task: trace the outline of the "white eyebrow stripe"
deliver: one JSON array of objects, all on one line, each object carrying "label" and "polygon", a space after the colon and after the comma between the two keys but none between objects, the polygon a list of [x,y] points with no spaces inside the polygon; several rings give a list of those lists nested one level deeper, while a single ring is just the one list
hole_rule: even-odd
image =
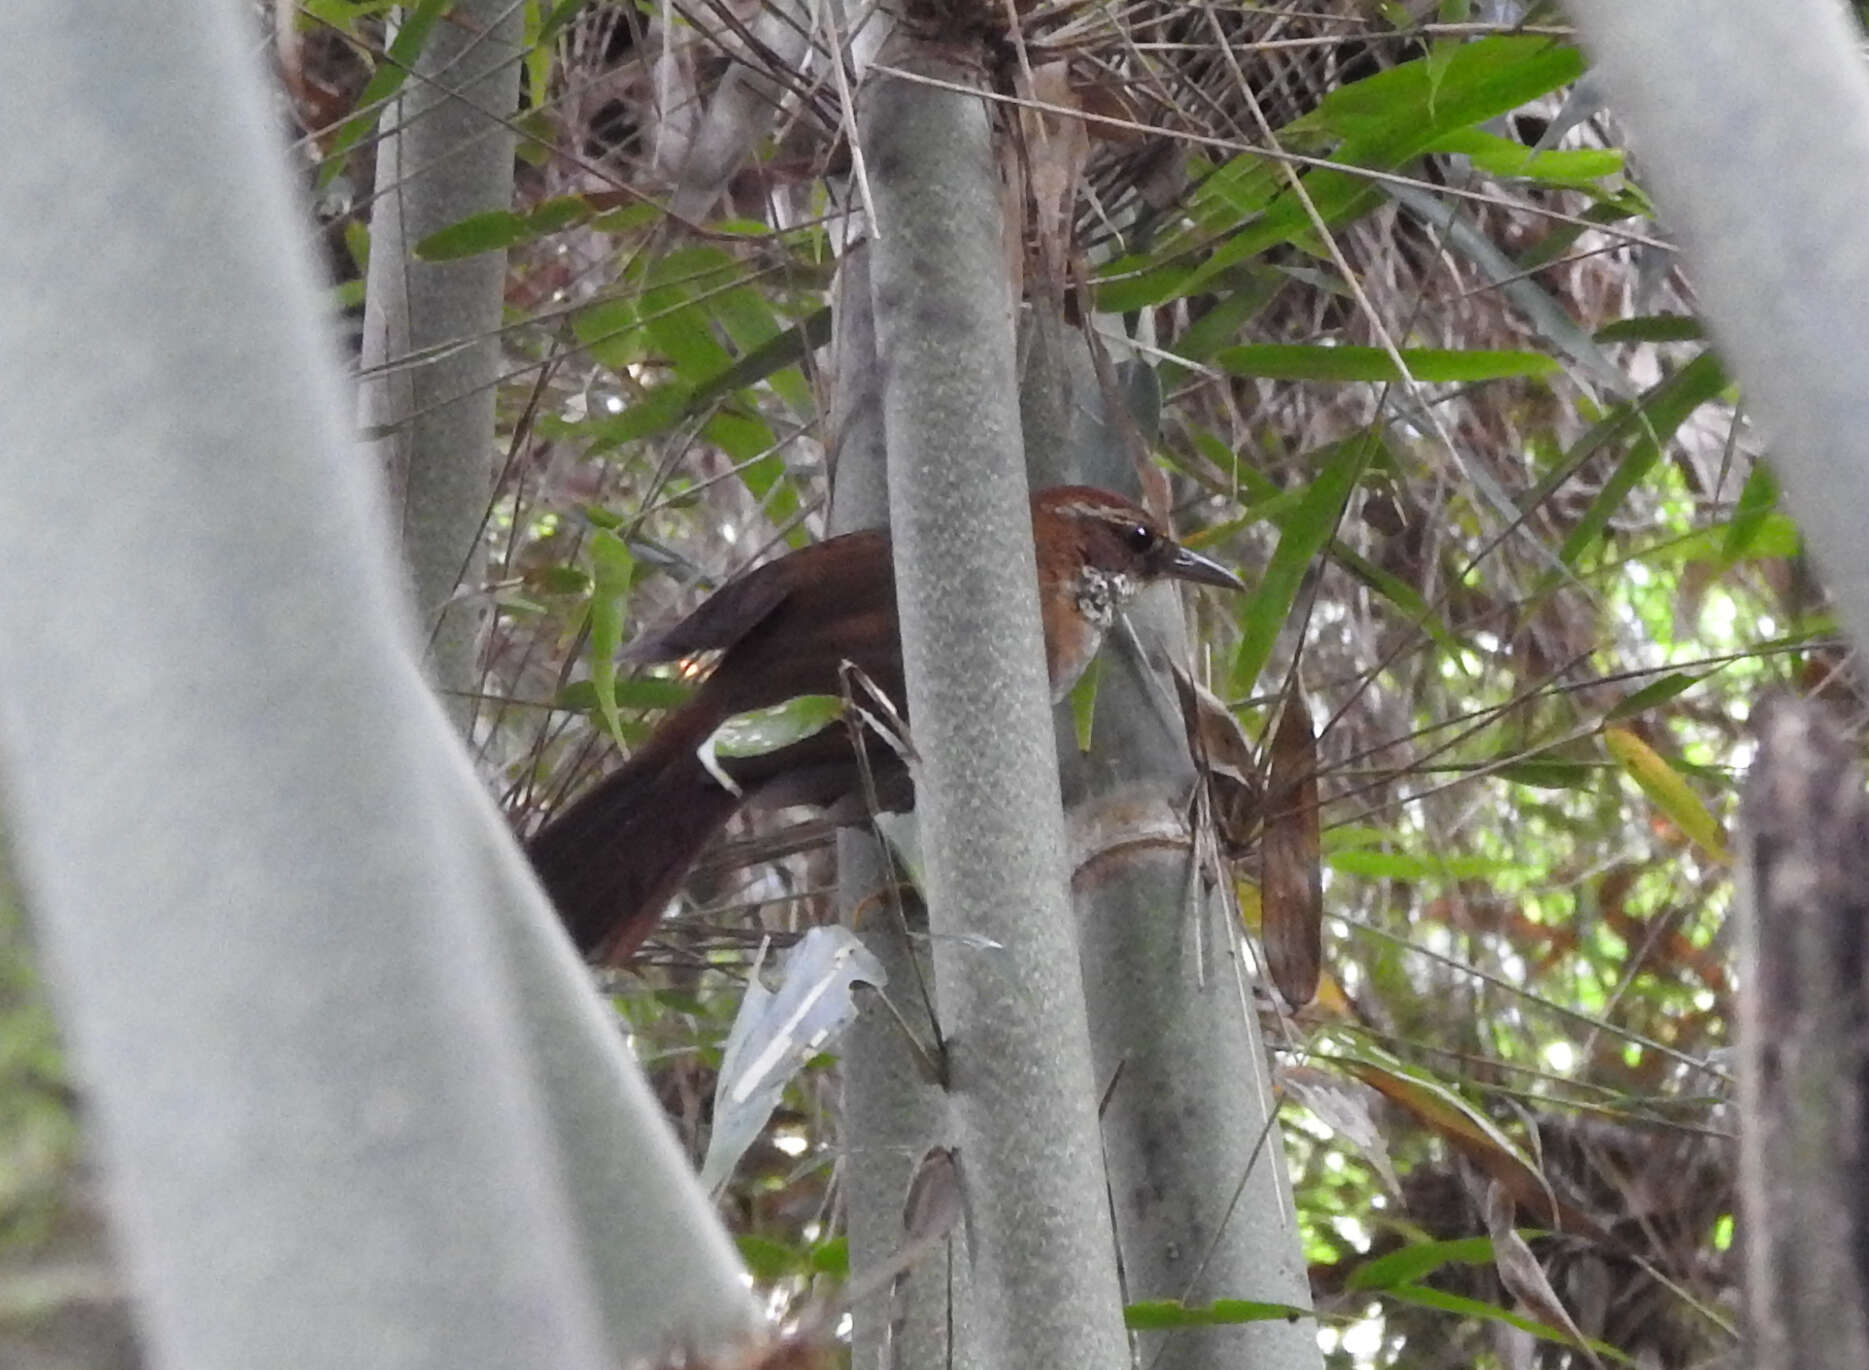
[{"label": "white eyebrow stripe", "polygon": [[1142,521],[1136,513],[1125,506],[1099,501],[1078,500],[1057,506],[1059,512],[1094,517],[1107,521]]}]

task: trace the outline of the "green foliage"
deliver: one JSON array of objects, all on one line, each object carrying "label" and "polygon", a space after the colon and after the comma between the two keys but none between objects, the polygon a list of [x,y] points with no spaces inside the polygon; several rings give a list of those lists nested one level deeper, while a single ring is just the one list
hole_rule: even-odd
[{"label": "green foliage", "polygon": [[[1387,1151],[1295,1101],[1285,1110],[1296,1203],[1319,1287],[1347,1291],[1319,1332],[1339,1363],[1385,1364],[1484,1363],[1489,1323],[1562,1337],[1509,1311],[1491,1238],[1459,1196],[1476,1147],[1528,1194],[1563,1187],[1629,1251],[1674,1280],[1657,1305],[1718,1304],[1702,1256],[1732,1224],[1708,1102],[1730,1083],[1704,1060],[1726,1043],[1732,983],[1721,933],[1732,892],[1720,845],[1746,755],[1743,718],[1761,692],[1818,678],[1837,660],[1797,533],[1686,289],[1634,263],[1662,233],[1623,150],[1587,128],[1534,148],[1585,60],[1551,34],[1485,32],[1464,0],[1442,0],[1424,33],[1411,6],[1356,6],[1355,25],[1316,23],[1311,48],[1237,48],[1271,129],[1264,135],[1236,91],[1205,91],[1227,114],[1160,158],[1185,176],[1169,208],[1136,215],[1116,144],[1091,143],[1098,198],[1081,197],[1076,222],[1100,331],[1131,325],[1162,394],[1152,451],[1187,541],[1241,569],[1249,594],[1195,602],[1195,667],[1251,735],[1281,689],[1301,689],[1322,725],[1327,964],[1333,994],[1273,1034],[1281,1063],[1334,1071]],[[571,126],[582,71],[566,56],[598,7],[542,1],[529,7],[525,77],[540,129],[565,120],[563,156],[539,156],[521,203],[450,226],[417,249],[434,262],[505,251],[510,271],[500,441],[514,456],[487,527],[499,593],[486,753],[520,806],[565,791],[687,695],[689,667],[617,672],[617,647],[769,551],[818,533],[832,455],[830,342],[836,217],[855,194],[832,162],[840,134],[795,104],[708,222],[680,226],[662,216],[642,152],[618,154],[615,186]],[[801,925],[824,878],[820,866],[738,869],[723,859],[690,887],[697,912],[666,924],[619,1009],[697,1156],[721,1041],[752,951]],[[790,1085],[770,1147],[729,1190],[749,1265],[795,1302],[822,1276],[852,1276],[826,1184],[837,1139],[834,1060]],[[1571,1154],[1583,1133],[1628,1144],[1630,1167],[1667,1152],[1668,1224],[1643,1222]],[[437,6],[418,5],[325,150],[324,174],[358,149]],[[1286,1317],[1292,1309],[1225,1298],[1208,1305],[1134,1304],[1129,1325],[1153,1329]],[[1155,98],[1177,56],[1153,40],[1130,94],[1147,121],[1209,108],[1180,86],[1180,114]],[[1306,50],[1329,57],[1314,100],[1275,105],[1297,68],[1254,65]],[[306,13],[363,35],[378,8],[322,0]],[[1069,292],[1027,261],[1030,300]],[[1591,1237],[1531,1237],[1541,1256]],[[1049,11],[1027,16],[1032,41],[1047,42]],[[1280,24],[1307,23],[1307,7],[1272,7]],[[1448,212],[1429,220],[1403,186]]]},{"label": "green foliage", "polygon": [[34,964],[20,909],[5,881],[0,879],[0,1348],[7,1342],[8,1286],[20,1264],[52,1234],[55,1222],[68,1203],[74,1182],[77,1139],[76,1120],[55,1024]]}]

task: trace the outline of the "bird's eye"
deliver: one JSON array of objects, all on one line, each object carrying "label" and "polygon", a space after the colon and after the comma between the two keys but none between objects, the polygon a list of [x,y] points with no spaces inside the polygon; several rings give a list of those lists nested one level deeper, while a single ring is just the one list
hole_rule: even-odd
[{"label": "bird's eye", "polygon": [[1133,523],[1126,528],[1123,535],[1126,543],[1133,551],[1140,553],[1148,552],[1158,542],[1158,534],[1148,526],[1140,523]]}]

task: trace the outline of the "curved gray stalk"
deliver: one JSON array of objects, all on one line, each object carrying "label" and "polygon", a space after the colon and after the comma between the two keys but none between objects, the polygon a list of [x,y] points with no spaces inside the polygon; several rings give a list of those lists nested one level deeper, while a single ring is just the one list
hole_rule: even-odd
[{"label": "curved gray stalk", "polygon": [[[0,278],[12,284],[0,331],[0,402],[13,426],[0,458],[0,556],[58,594],[0,595],[0,743],[8,826],[96,1141],[151,1363],[198,1369],[597,1366],[740,1335],[755,1319],[734,1260],[647,1095],[408,653],[409,630],[382,535],[380,495],[339,424],[343,397],[305,250],[245,27],[223,4],[88,6],[29,0],[11,14],[37,53],[0,90],[0,113],[22,137],[1,188]],[[593,1288],[650,1248],[626,1295]]]},{"label": "curved gray stalk", "polygon": [[477,213],[511,207],[514,139],[509,127],[518,96],[522,8],[515,0],[458,0],[432,29],[398,97],[385,109],[380,124],[362,350],[361,420],[386,473],[424,641],[431,643],[430,670],[462,727],[472,724],[478,640],[486,606],[477,593],[481,565],[480,538],[497,463],[492,428],[507,254],[498,250],[444,263],[417,261],[413,249],[423,238]]},{"label": "curved gray stalk", "polygon": [[[879,1269],[904,1243],[903,1206],[918,1159],[931,1144],[947,1141],[947,1103],[938,1085],[927,1078],[908,1031],[931,1049],[936,1031],[927,1014],[923,986],[932,987],[933,967],[924,950],[906,939],[885,889],[891,872],[876,839],[866,831],[842,830],[838,840],[839,907],[846,921],[857,924],[866,944],[888,970],[890,999],[906,1020],[906,1029],[879,1000],[870,1001],[843,1041],[843,1175],[853,1280]],[[869,244],[850,248],[840,260],[835,301],[832,532],[886,525],[888,500],[882,393],[870,297]],[[885,1346],[898,1370],[943,1370],[947,1363],[948,1262],[956,1247],[951,1243],[889,1289],[870,1291],[853,1309],[853,1365],[879,1366]],[[926,934],[926,921],[917,900],[905,900],[915,933]]]},{"label": "curved gray stalk", "polygon": [[[1186,818],[1196,780],[1171,670],[1190,659],[1179,595],[1173,586],[1156,586],[1125,614],[1134,636],[1119,632],[1105,645],[1089,754],[1079,754],[1069,710],[1059,710],[1058,731],[1085,987],[1098,1075],[1109,1186],[1128,1299],[1180,1299],[1192,1305],[1229,1297],[1308,1306],[1308,1283],[1261,1036],[1249,989],[1254,973],[1209,870],[1197,872]],[[1140,497],[1136,469],[1120,431],[1105,419],[1109,402],[1080,333],[1029,328],[1022,384],[1028,461],[1035,485],[1081,480]],[[1150,1370],[1283,1370],[1320,1364],[1314,1323],[1278,1320],[1142,1335],[1139,1363]]]},{"label": "curved gray stalk", "polygon": [[[1573,0],[1572,7],[1670,223],[1679,230],[1704,313],[1771,440],[1772,465],[1857,642],[1869,631],[1869,564],[1861,545],[1869,514],[1869,307],[1869,244],[1861,214],[1869,199],[1869,86],[1857,32],[1838,3],[1801,0],[1740,7],[1690,0]],[[1832,759],[1836,746],[1789,706],[1768,719],[1748,804],[1746,951],[1757,952],[1759,920],[1771,922],[1772,956],[1748,970],[1742,1027],[1743,1193],[1752,1230],[1748,1298],[1758,1365],[1766,1367],[1860,1365],[1864,1344],[1860,1143],[1836,1140],[1860,1130],[1861,1055],[1849,1032],[1824,1034],[1826,1024],[1860,1021],[1862,983],[1838,984],[1839,928],[1860,947],[1861,777],[1821,773],[1809,758]],[[1809,1113],[1794,1125],[1760,1114],[1788,1099]],[[1784,813],[1800,789],[1816,810]],[[1827,1092],[1824,1071],[1840,1072],[1841,1085]],[[1782,1035],[1775,1014],[1796,1030]]]},{"label": "curved gray stalk", "polygon": [[670,211],[678,218],[697,223],[711,211],[760,140],[776,125],[787,96],[787,87],[767,73],[775,70],[796,74],[806,69],[813,15],[797,0],[768,0],[753,17],[749,31],[753,52],[734,63],[720,81],[679,166],[679,178]]},{"label": "curved gray stalk", "polygon": [[[872,71],[860,110],[877,220],[871,267],[889,455],[889,487],[910,712],[921,763],[916,785],[941,1011],[948,1044],[961,1180],[967,1200],[966,1287],[958,1312],[963,1365],[1114,1367],[1128,1362],[1095,1120],[1095,1097],[1077,952],[1064,885],[1064,861],[1013,368],[1013,321],[991,121],[981,100]],[[895,62],[948,81],[977,82],[979,73],[904,43]]]},{"label": "curved gray stalk", "polygon": [[1706,317],[1773,443],[1770,459],[1858,642],[1869,632],[1869,559],[1862,554],[1862,530],[1869,525],[1869,384],[1864,383],[1864,359],[1869,353],[1869,243],[1861,218],[1869,197],[1869,81],[1858,50],[1863,37],[1833,0],[1779,0],[1771,5],[1733,6],[1714,0],[1572,0],[1571,7],[1607,81],[1613,107],[1625,118],[1668,221],[1679,230]]}]

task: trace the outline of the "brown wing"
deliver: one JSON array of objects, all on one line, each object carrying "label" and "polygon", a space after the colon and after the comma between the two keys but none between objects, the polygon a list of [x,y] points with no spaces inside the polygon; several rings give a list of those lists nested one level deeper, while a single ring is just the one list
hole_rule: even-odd
[{"label": "brown wing", "polygon": [[818,542],[761,565],[729,581],[683,619],[665,628],[648,632],[624,648],[619,657],[623,662],[656,663],[677,660],[710,651],[726,651],[753,632],[798,591],[812,593],[825,578],[824,571],[840,561],[853,560],[889,565],[888,538],[879,532],[860,532]]},{"label": "brown wing", "polygon": [[[841,694],[840,664],[849,658],[901,707],[902,677],[893,574],[887,537],[876,533],[857,533],[816,544],[770,564],[784,578],[779,595],[767,590],[748,601],[764,606],[758,616],[729,622],[725,616],[714,617],[704,632],[689,635],[681,624],[682,641],[703,641],[726,650],[702,690],[719,717],[768,706],[803,694]],[[699,620],[709,607],[704,604],[688,622]]]}]

